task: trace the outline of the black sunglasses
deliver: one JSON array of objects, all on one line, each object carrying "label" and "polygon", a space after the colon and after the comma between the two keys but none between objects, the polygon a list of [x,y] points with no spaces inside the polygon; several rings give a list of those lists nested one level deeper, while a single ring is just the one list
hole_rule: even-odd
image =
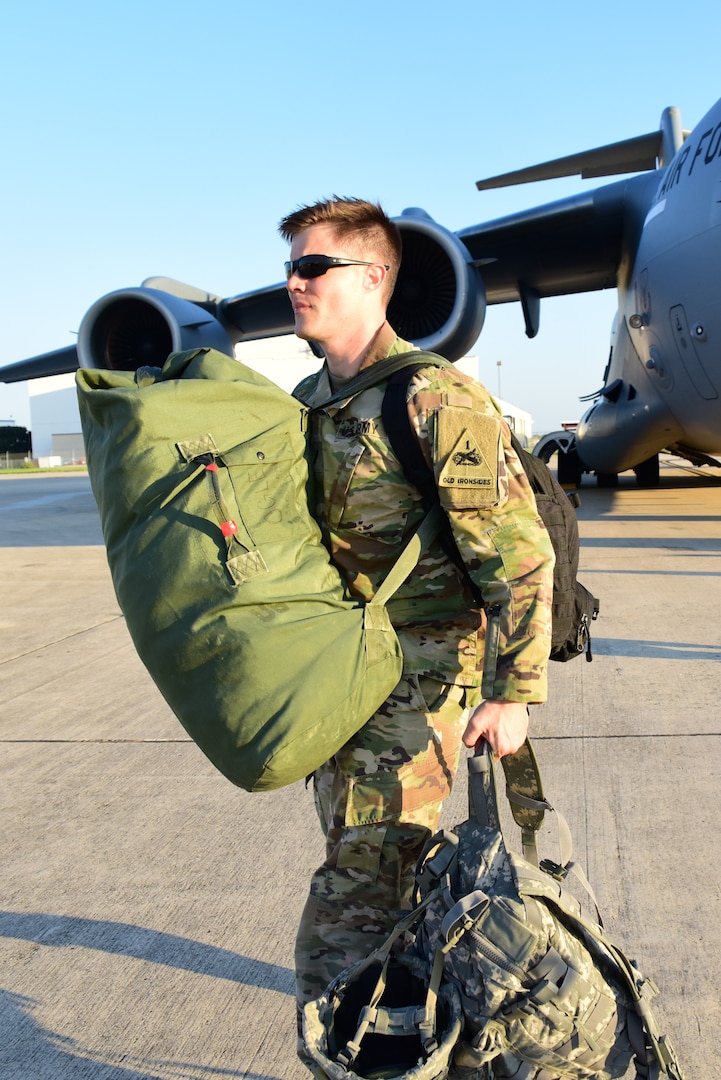
[{"label": "black sunglasses", "polygon": [[387,272],[391,268],[387,265],[371,262],[311,254],[303,256],[298,259],[285,262],[284,267],[287,280],[295,273],[302,279],[310,279],[322,276],[331,268],[355,265],[364,265],[369,266],[382,265]]}]

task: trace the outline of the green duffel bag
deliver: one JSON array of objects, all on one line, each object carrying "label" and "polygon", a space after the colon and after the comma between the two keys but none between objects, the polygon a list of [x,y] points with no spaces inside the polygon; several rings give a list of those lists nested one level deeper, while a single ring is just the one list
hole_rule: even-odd
[{"label": "green duffel bag", "polygon": [[279,788],[306,776],[336,752],[382,704],[401,677],[401,649],[384,605],[413,566],[438,525],[427,518],[370,604],[349,598],[308,508],[307,407],[255,371],[212,349],[171,354],[164,366],[132,372],[80,369],[76,379],[91,486],[98,506],[114,588],[137,652],[171,709],[208,758],[233,783],[249,791]]}]

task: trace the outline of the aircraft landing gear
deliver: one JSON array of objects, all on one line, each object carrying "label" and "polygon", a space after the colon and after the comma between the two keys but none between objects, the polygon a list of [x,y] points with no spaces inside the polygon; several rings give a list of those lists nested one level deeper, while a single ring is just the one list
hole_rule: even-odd
[{"label": "aircraft landing gear", "polygon": [[633,469],[639,487],[649,488],[658,486],[660,479],[659,456],[656,454],[640,463]]},{"label": "aircraft landing gear", "polygon": [[[658,487],[660,478],[659,461],[658,454],[653,456],[641,462],[633,468],[638,486],[644,488]],[[596,475],[598,487],[607,489],[618,487],[618,474],[597,472]]]},{"label": "aircraft landing gear", "polygon": [[576,488],[580,486],[584,469],[575,449],[575,436],[573,432],[564,429],[544,435],[532,452],[548,465],[552,456],[557,452],[557,478],[560,485],[565,488]]},{"label": "aircraft landing gear", "polygon": [[565,488],[571,487],[575,488],[581,486],[581,482],[583,471],[578,455],[574,448],[564,452],[559,446],[557,458],[557,478],[560,485]]}]

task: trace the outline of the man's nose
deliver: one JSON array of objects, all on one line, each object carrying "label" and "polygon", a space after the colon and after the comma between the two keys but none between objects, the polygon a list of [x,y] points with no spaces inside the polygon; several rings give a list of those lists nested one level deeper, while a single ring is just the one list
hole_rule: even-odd
[{"label": "man's nose", "polygon": [[305,281],[296,272],[292,272],[286,282],[286,287],[289,292],[297,291],[305,286]]}]

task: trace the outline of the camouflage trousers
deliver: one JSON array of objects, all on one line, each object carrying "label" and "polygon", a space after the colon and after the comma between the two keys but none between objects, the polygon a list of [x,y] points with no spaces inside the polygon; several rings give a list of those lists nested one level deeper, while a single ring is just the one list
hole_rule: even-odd
[{"label": "camouflage trousers", "polygon": [[477,691],[413,675],[405,675],[376,715],[327,763],[313,775],[316,807],[326,839],[326,859],[313,875],[296,942],[296,986],[299,1006],[318,997],[335,976],[383,942],[410,901],[416,863],[424,842],[435,829],[443,801],[449,795],[456,774],[468,707]]}]

